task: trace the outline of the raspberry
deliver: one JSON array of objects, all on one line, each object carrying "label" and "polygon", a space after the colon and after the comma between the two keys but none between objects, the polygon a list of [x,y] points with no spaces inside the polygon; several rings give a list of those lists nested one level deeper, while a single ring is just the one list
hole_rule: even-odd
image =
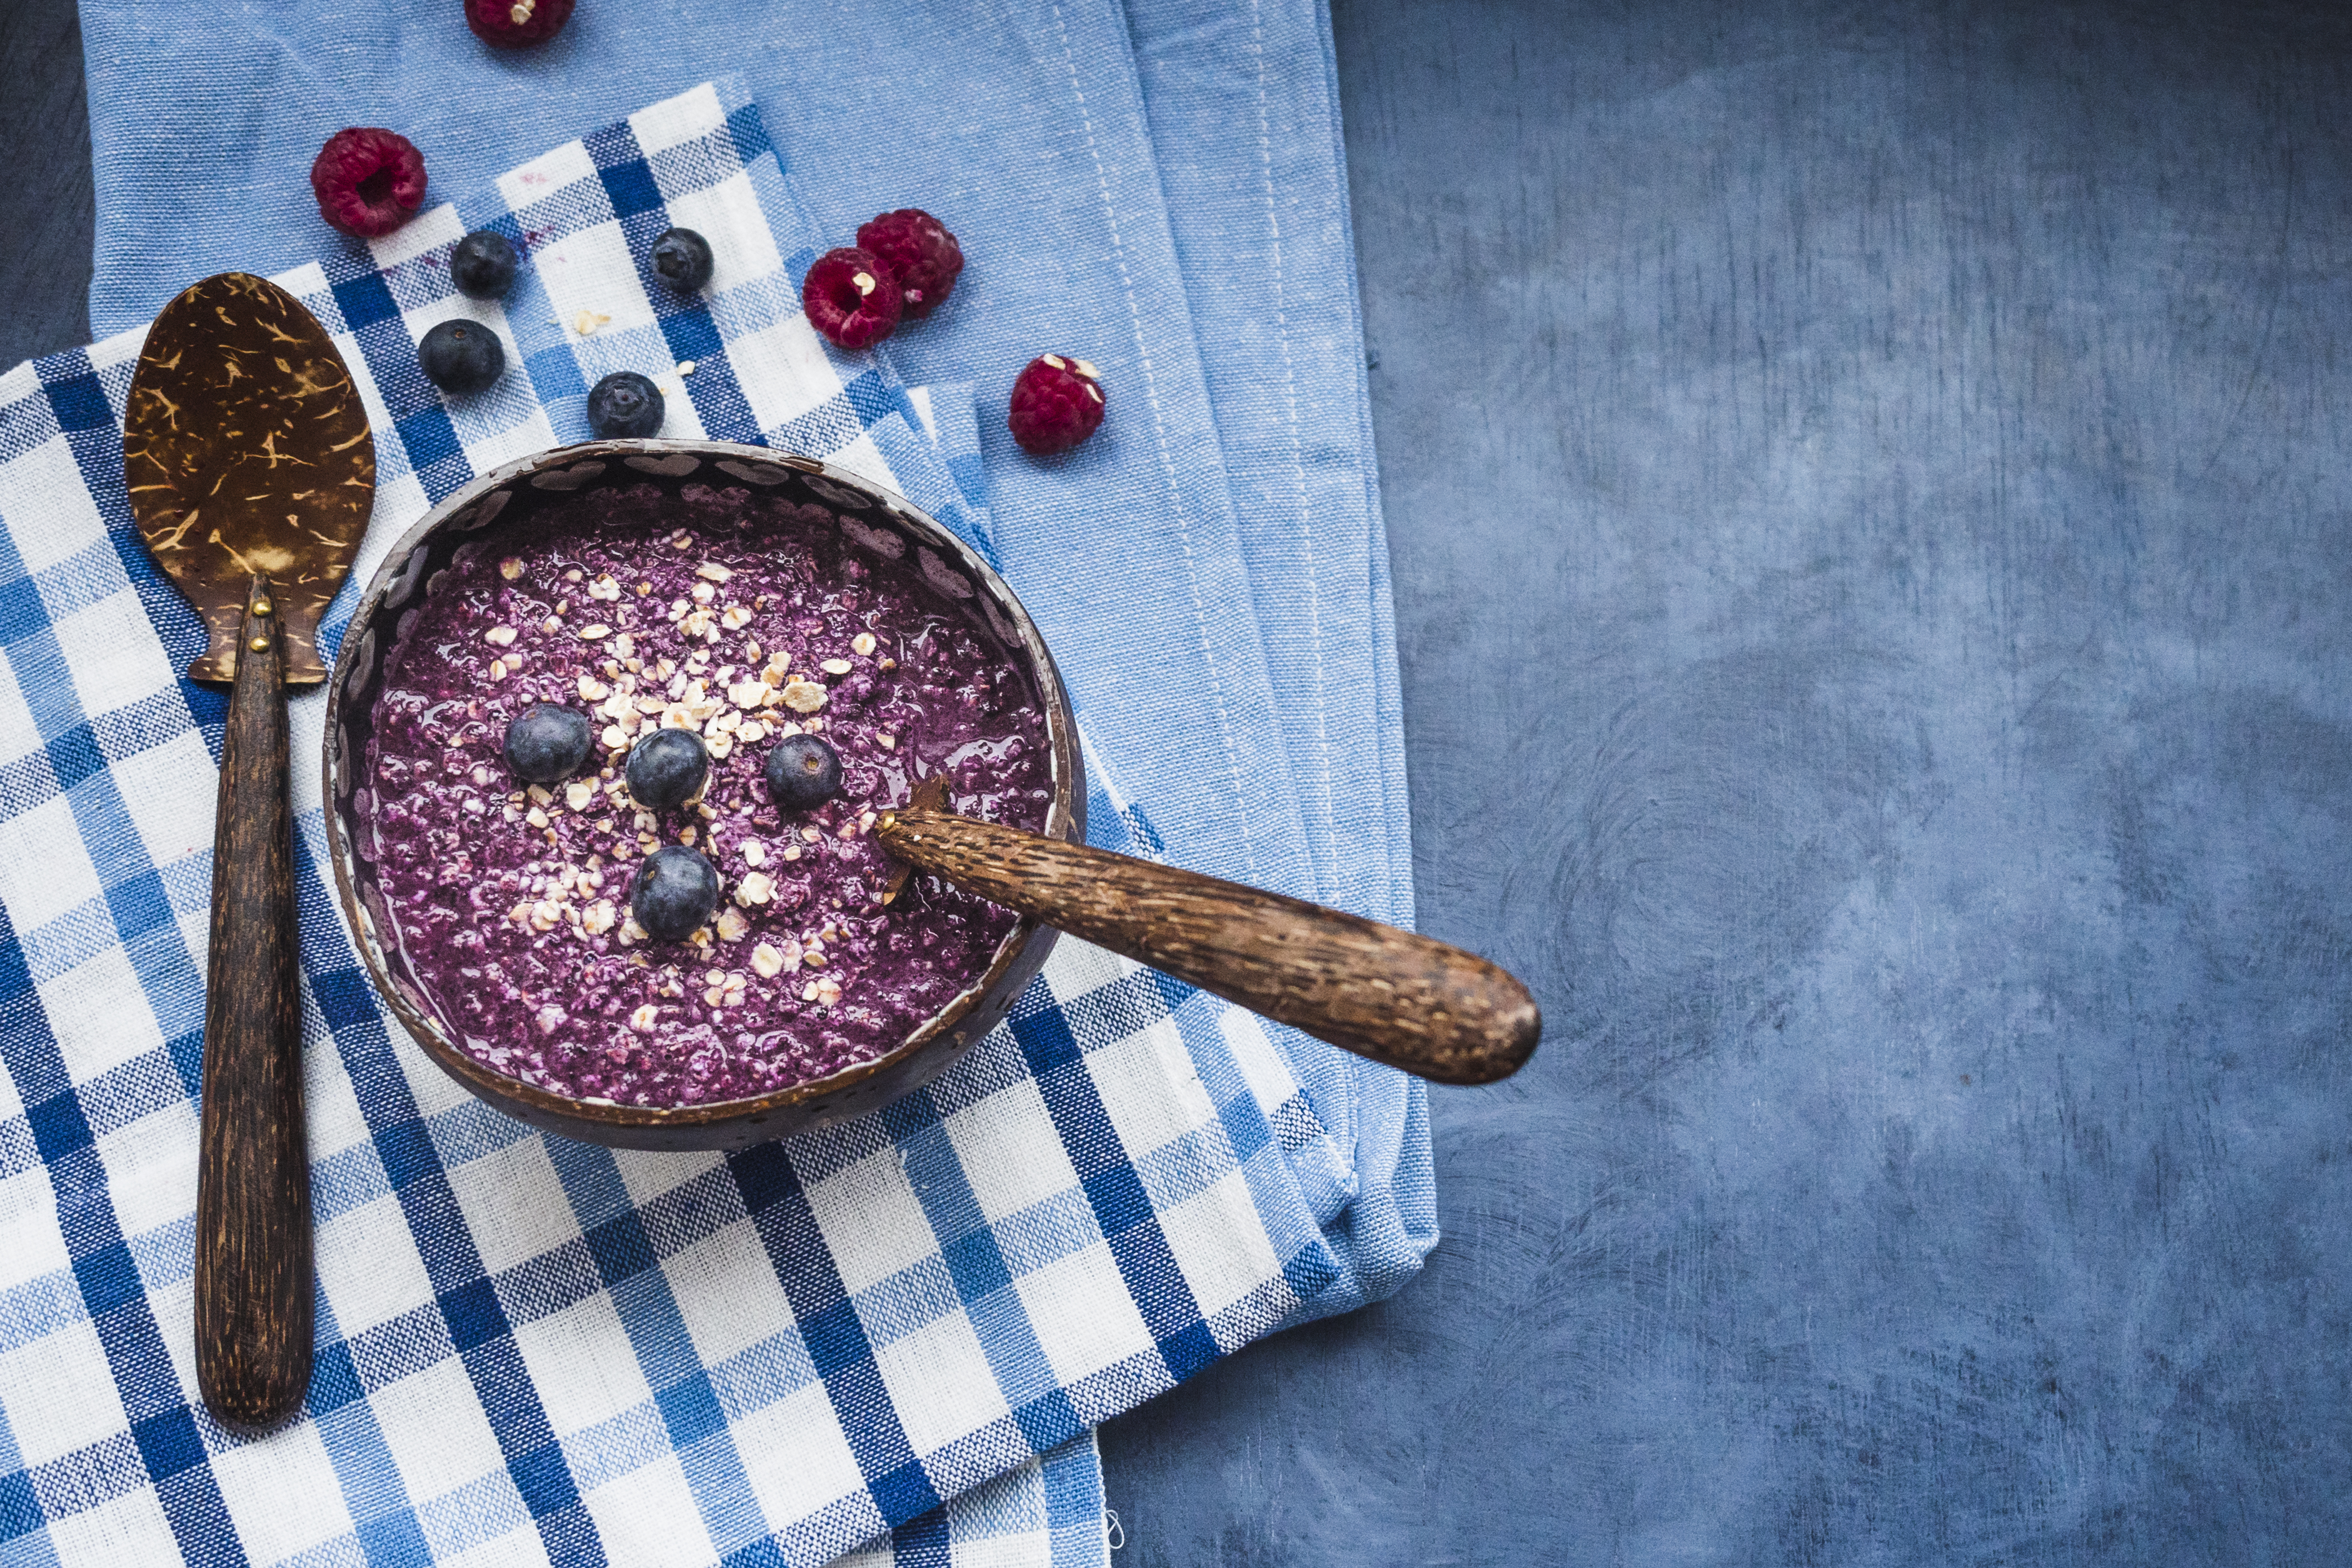
[{"label": "raspberry", "polygon": [[497,47],[518,48],[540,43],[556,35],[573,10],[574,0],[465,0],[467,24],[478,37]]},{"label": "raspberry", "polygon": [[310,177],[323,219],[338,230],[364,239],[383,235],[397,228],[422,206],[427,174],[420,152],[405,137],[381,128],[346,128],[329,139],[315,160]]},{"label": "raspberry", "polygon": [[845,349],[864,349],[887,337],[898,323],[903,308],[902,293],[888,267],[873,254],[861,248],[839,247],[824,254],[809,269],[803,288],[803,308],[812,325],[832,342]]},{"label": "raspberry", "polygon": [[878,257],[896,277],[902,288],[905,316],[911,319],[922,319],[949,297],[965,263],[956,238],[933,216],[919,209],[903,209],[877,215],[856,231],[856,245]]},{"label": "raspberry", "polygon": [[1102,423],[1106,405],[1096,368],[1086,361],[1049,353],[1029,363],[1014,382],[1007,423],[1017,444],[1032,455],[1045,456],[1066,452],[1087,439]]}]

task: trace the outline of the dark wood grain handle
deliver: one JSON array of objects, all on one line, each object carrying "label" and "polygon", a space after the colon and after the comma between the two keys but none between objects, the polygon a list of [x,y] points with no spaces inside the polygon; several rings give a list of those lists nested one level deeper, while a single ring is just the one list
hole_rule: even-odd
[{"label": "dark wood grain handle", "polygon": [[1360,1055],[1440,1082],[1475,1085],[1507,1077],[1527,1061],[1541,1032],[1538,1009],[1526,987],[1501,967],[1456,947],[1344,913],[1214,878],[940,811],[911,808],[884,816],[876,833],[890,852],[959,886]]},{"label": "dark wood grain handle", "polygon": [[298,993],[298,936],[293,894],[283,646],[268,583],[257,577],[247,595],[226,727],[218,796],[205,1039],[194,1284],[195,1355],[199,1386],[207,1407],[223,1426],[242,1432],[266,1431],[294,1413],[305,1395],[311,1370],[313,1318],[312,1239]]}]

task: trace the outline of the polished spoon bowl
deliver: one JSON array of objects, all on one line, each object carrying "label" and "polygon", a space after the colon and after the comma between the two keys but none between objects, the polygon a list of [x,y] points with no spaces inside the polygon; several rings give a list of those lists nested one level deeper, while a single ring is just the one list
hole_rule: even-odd
[{"label": "polished spoon bowl", "polygon": [[267,1431],[299,1407],[310,1380],[313,1331],[312,1239],[302,1081],[288,776],[287,688],[325,680],[315,641],[319,619],[349,572],[367,528],[376,482],[373,443],[362,402],[331,339],[292,295],[257,277],[232,272],[200,280],[170,302],[148,332],[127,397],[124,443],[127,494],[152,557],[205,620],[210,643],[188,668],[191,679],[230,685],[218,788],[204,1048],[194,1274],[195,1360],[200,1393],[215,1419],[233,1431]]}]

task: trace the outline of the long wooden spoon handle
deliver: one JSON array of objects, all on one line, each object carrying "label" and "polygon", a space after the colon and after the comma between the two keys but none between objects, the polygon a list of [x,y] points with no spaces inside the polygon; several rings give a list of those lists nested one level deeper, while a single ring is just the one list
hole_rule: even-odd
[{"label": "long wooden spoon handle", "polygon": [[312,1239],[298,994],[298,934],[293,896],[283,649],[267,581],[257,577],[248,590],[226,727],[219,787],[205,1034],[194,1282],[195,1355],[199,1385],[206,1406],[222,1426],[243,1432],[265,1431],[291,1415],[304,1397],[311,1370],[313,1324]]},{"label": "long wooden spoon handle", "polygon": [[1440,1082],[1475,1085],[1506,1077],[1524,1064],[1539,1039],[1540,1013],[1527,988],[1501,967],[1455,947],[1367,919],[1218,879],[937,810],[909,808],[884,816],[876,833],[891,854],[961,887],[1353,1052]]}]

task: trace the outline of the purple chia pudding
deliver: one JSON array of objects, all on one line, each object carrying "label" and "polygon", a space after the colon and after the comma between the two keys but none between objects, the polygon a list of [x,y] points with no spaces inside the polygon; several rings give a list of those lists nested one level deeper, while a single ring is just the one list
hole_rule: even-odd
[{"label": "purple chia pudding", "polygon": [[[766,1094],[885,1054],[982,976],[1017,919],[1010,911],[919,874],[886,907],[892,862],[870,835],[877,816],[940,773],[957,812],[1035,830],[1046,821],[1052,785],[1045,723],[1031,675],[971,607],[935,587],[918,562],[860,547],[860,525],[818,507],[689,485],[674,498],[650,486],[592,491],[518,524],[436,580],[385,674],[367,767],[377,802],[380,886],[407,965],[466,1051],[493,1070],[568,1098],[670,1107]],[[644,856],[675,843],[707,853],[721,879],[712,920],[682,942],[652,940],[630,915],[630,883]],[[585,713],[597,737],[588,761],[568,780],[528,786],[511,774],[501,750],[509,721],[540,702]],[[695,729],[712,756],[708,785],[681,808],[653,812],[630,799],[623,763],[635,738],[658,727]],[[800,733],[820,735],[840,757],[840,793],[810,810],[781,810],[761,774],[770,747]]]}]

